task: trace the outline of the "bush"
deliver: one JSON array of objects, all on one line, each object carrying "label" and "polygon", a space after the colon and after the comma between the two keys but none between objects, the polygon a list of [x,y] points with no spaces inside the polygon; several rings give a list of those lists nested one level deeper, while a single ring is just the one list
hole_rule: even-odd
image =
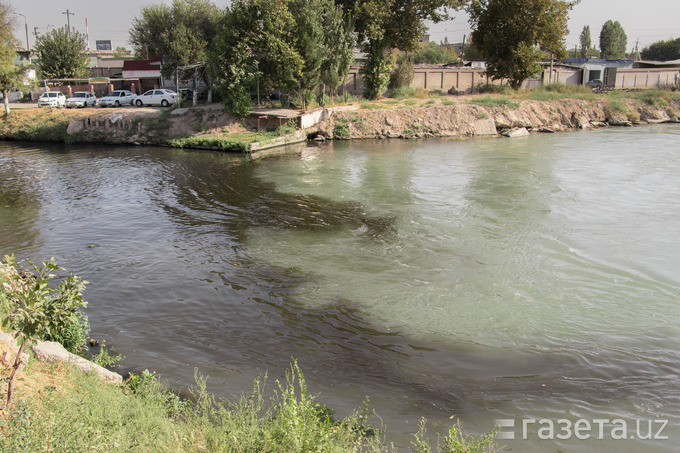
[{"label": "bush", "polygon": [[390,75],[390,79],[388,87],[391,90],[409,88],[414,76],[414,66],[412,60],[406,59],[394,68]]},{"label": "bush", "polygon": [[3,284],[6,299],[3,305],[3,312],[2,326],[10,331],[17,331],[23,336],[22,341],[42,340],[59,342],[71,353],[80,353],[85,349],[90,327],[87,318],[81,311],[88,305],[82,295],[87,282],[74,275],[65,275],[56,288],[50,285],[57,277],[53,272],[63,269],[56,265],[53,258],[39,266],[30,261],[26,262],[33,271],[24,270],[20,274],[16,270],[14,256],[5,256],[2,264],[3,272],[9,281]]}]

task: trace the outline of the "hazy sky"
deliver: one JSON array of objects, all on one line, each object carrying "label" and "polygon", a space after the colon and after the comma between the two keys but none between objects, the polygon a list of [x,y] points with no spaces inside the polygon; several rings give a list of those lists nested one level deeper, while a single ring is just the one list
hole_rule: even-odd
[{"label": "hazy sky", "polygon": [[[75,14],[70,16],[71,26],[85,34],[87,21],[91,48],[95,47],[95,40],[111,39],[114,47],[119,46],[130,47],[128,41],[128,31],[131,21],[144,5],[162,3],[170,4],[172,0],[118,0],[111,1],[89,0],[9,0],[13,4],[16,12],[26,16],[26,23],[24,17],[18,16],[16,35],[25,46],[26,42],[25,22],[28,26],[30,47],[35,43],[34,31],[37,26],[37,33],[44,33],[54,27],[61,27],[67,23],[66,10]],[[676,0],[620,0],[611,2],[603,0],[583,0],[571,11],[569,23],[570,33],[567,38],[567,45],[570,49],[579,44],[579,35],[585,25],[590,26],[593,43],[597,45],[601,27],[608,20],[619,20],[628,37],[628,48],[632,50],[639,39],[640,49],[656,41],[680,37],[680,1]],[[458,12],[454,20],[432,25],[430,32],[432,40],[439,42],[447,37],[450,42],[460,42],[470,31],[466,15]],[[218,7],[225,8],[230,0],[213,0]]]}]

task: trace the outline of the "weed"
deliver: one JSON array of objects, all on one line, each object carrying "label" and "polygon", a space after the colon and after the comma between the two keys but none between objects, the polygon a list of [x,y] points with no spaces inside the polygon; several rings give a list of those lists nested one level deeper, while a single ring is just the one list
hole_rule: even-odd
[{"label": "weed", "polygon": [[349,124],[349,120],[346,118],[338,118],[335,122],[333,133],[333,137],[339,139],[349,139],[350,137]]},{"label": "weed", "polygon": [[457,104],[456,103],[455,101],[449,100],[445,100],[444,99],[443,104],[448,106],[453,105]]},{"label": "weed", "polygon": [[519,107],[519,103],[513,102],[509,97],[502,97],[483,96],[474,98],[469,101],[470,103],[486,107],[508,107],[512,109],[515,109]]},{"label": "weed", "polygon": [[119,362],[123,361],[125,358],[124,356],[118,353],[111,353],[106,347],[104,339],[100,345],[98,353],[92,356],[91,360],[96,364],[103,367],[117,367]]}]

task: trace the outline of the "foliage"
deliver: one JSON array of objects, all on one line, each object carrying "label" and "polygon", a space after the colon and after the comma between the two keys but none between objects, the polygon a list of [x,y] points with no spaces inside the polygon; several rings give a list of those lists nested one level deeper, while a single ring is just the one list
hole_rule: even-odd
[{"label": "foliage", "polygon": [[333,139],[349,139],[350,137],[349,124],[349,120],[346,118],[337,118],[334,125],[333,134]]},{"label": "foliage", "polygon": [[346,15],[340,7],[335,6],[328,9],[323,17],[324,23],[324,41],[326,57],[321,64],[321,80],[329,89],[332,95],[335,93],[340,83],[345,81],[349,73],[350,67],[354,60],[353,53],[356,41],[356,35],[354,31],[354,25],[349,15]]},{"label": "foliage", "polygon": [[[217,25],[221,18],[221,14],[215,5],[208,0],[174,0],[171,5],[160,4],[144,6],[141,10],[141,16],[133,19],[132,26],[129,32],[130,41],[137,56],[141,58],[149,58],[159,55],[164,56],[164,63],[161,69],[163,76],[169,77],[174,75],[178,67],[206,61],[208,48],[216,33]],[[205,82],[209,83],[208,72],[203,72],[202,77]]]},{"label": "foliage", "polygon": [[390,78],[390,72],[392,65],[391,54],[387,48],[382,42],[374,40],[369,43],[367,59],[361,69],[364,85],[364,92],[363,94],[366,99],[378,99],[386,91]]},{"label": "foliage", "polygon": [[278,382],[273,396],[268,399],[264,396],[266,379],[255,379],[252,394],[244,395],[234,401],[217,400],[206,391],[206,380],[197,375],[192,404],[164,388],[155,374],[147,371],[132,376],[126,388],[102,384],[95,375],[71,371],[67,375],[68,383],[57,390],[36,392],[35,397],[13,406],[0,420],[0,430],[3,434],[0,444],[2,451],[110,451],[181,452],[209,451],[232,452],[330,452],[353,451],[375,452],[388,451],[375,431],[366,425],[372,413],[367,410],[352,413],[342,420],[336,420],[328,408],[318,403],[307,387],[301,370],[294,363],[283,382]]},{"label": "foliage", "polygon": [[103,340],[99,347],[99,352],[92,356],[91,361],[100,366],[105,367],[113,367],[118,366],[117,364],[125,359],[125,357],[118,353],[111,353],[106,347],[105,340]]},{"label": "foliage", "polygon": [[487,107],[508,107],[512,109],[515,109],[519,107],[518,103],[514,102],[508,97],[501,97],[483,96],[472,98],[469,102],[473,104],[482,106]]},{"label": "foliage", "polygon": [[507,78],[513,89],[519,89],[523,81],[539,72],[541,68],[539,64],[541,48],[559,58],[566,54],[564,38],[567,33],[567,14],[577,1],[550,0],[473,0],[468,8],[470,23],[473,29],[472,41],[487,62],[487,73],[495,79]]},{"label": "foliage", "polygon": [[13,34],[14,25],[12,8],[4,2],[0,2],[0,89],[3,95],[6,116],[10,113],[8,93],[8,89],[16,86],[20,84],[23,77],[23,69],[15,65],[13,61],[16,54],[15,50],[19,45]]},{"label": "foliage", "polygon": [[680,59],[680,38],[663,41],[657,41],[642,50],[641,55],[642,59],[647,60],[666,61]]},{"label": "foliage", "polygon": [[[437,451],[444,453],[490,453],[500,451],[495,441],[496,430],[478,437],[468,435],[463,432],[460,420],[457,420],[455,425],[451,426],[445,436],[440,436],[437,445]],[[427,438],[426,432],[426,418],[421,418],[418,429],[411,442],[414,451],[418,453],[430,453],[432,450]]]},{"label": "foliage", "polygon": [[231,5],[218,29],[209,58],[211,69],[216,86],[223,97],[225,108],[233,114],[242,117],[247,116],[252,109],[250,93],[259,83],[260,92],[267,92],[276,87],[288,90],[293,88],[302,75],[303,59],[293,44],[294,40],[295,20],[289,9],[290,0],[235,0]]},{"label": "foliage", "polygon": [[68,30],[66,26],[61,28],[51,30],[49,33],[37,36],[34,50],[39,56],[38,67],[41,77],[50,79],[69,78],[86,78],[89,73],[87,69],[88,58],[87,53],[86,36],[75,30]]},{"label": "foliage", "polygon": [[244,141],[220,137],[199,135],[182,138],[177,138],[168,140],[168,145],[179,148],[203,148],[218,149],[226,151],[239,152],[247,152],[249,143]]},{"label": "foliage", "polygon": [[544,101],[558,100],[568,98],[589,99],[593,99],[594,96],[590,88],[580,85],[569,85],[562,83],[553,83],[545,85],[533,90],[532,89],[528,95],[529,99]]},{"label": "foliage", "polygon": [[447,11],[452,8],[460,8],[464,2],[460,0],[337,0],[336,3],[341,5],[356,21],[356,29],[359,43],[363,51],[368,52],[368,60],[364,68],[364,83],[366,87],[364,96],[369,99],[375,99],[384,93],[389,77],[391,65],[388,59],[389,51],[394,48],[406,51],[416,50],[420,37],[425,33],[426,27],[424,20],[429,20],[436,23],[447,18]]},{"label": "foliage", "polygon": [[405,58],[395,67],[390,75],[389,83],[389,87],[392,92],[397,89],[408,88],[413,80],[414,74],[414,66],[413,61],[409,58]]},{"label": "foliage", "polygon": [[3,288],[12,304],[2,321],[2,327],[19,333],[21,340],[30,342],[37,339],[60,342],[69,352],[78,353],[84,350],[89,328],[86,317],[81,310],[88,306],[82,295],[87,283],[76,276],[70,275],[63,277],[57,287],[49,286],[57,276],[54,272],[63,269],[56,265],[53,258],[39,266],[30,261],[26,262],[33,270],[20,273],[10,271],[17,266],[13,255],[4,257],[2,265],[9,275],[10,283],[4,284]]},{"label": "foliage", "polygon": [[608,20],[603,26],[599,38],[602,58],[615,59],[625,58],[627,43],[627,36],[621,24],[617,21]]},{"label": "foliage", "polygon": [[580,58],[588,58],[588,51],[592,46],[592,41],[590,27],[586,25],[583,29],[579,37],[580,45]]},{"label": "foliage", "polygon": [[9,379],[7,394],[7,405],[11,402],[16,374],[21,364],[21,356],[24,349],[32,342],[37,339],[61,342],[68,351],[77,352],[84,348],[89,328],[86,317],[82,314],[81,309],[87,306],[81,294],[87,283],[75,276],[67,275],[56,288],[50,286],[50,281],[57,277],[53,273],[61,268],[54,263],[54,259],[44,262],[41,267],[28,262],[35,272],[26,271],[16,272],[14,255],[5,257],[1,264],[3,272],[10,281],[1,286],[6,295],[1,326],[4,330],[13,332],[19,343],[19,348],[16,354]]},{"label": "foliage", "polygon": [[409,55],[409,59],[415,64],[446,64],[457,63],[459,60],[453,49],[454,48],[441,46],[434,42],[429,42],[424,44],[416,51],[410,54]]}]

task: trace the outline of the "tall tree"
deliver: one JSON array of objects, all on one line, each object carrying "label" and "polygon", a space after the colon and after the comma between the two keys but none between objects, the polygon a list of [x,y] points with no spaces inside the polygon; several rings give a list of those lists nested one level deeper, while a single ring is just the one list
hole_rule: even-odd
[{"label": "tall tree", "polygon": [[252,110],[249,92],[259,86],[264,91],[275,87],[290,90],[294,89],[301,77],[304,62],[295,45],[296,22],[289,8],[292,0],[234,0],[218,28],[210,58],[210,67],[218,90],[222,93],[226,108],[236,115],[245,116]]},{"label": "tall tree", "polygon": [[395,48],[405,51],[413,51],[426,30],[425,19],[436,23],[447,18],[448,10],[462,7],[467,0],[335,0],[355,19],[358,39],[363,51],[368,53],[367,60],[362,69],[365,87],[364,96],[371,99],[379,97],[385,90],[389,81],[389,75],[392,66],[391,49]]},{"label": "tall tree", "polygon": [[340,7],[335,7],[329,10],[324,18],[324,43],[326,56],[321,65],[321,80],[329,89],[333,95],[336,91],[338,86],[345,81],[349,73],[350,67],[354,60],[354,49],[356,42],[356,35],[354,31],[354,24],[350,16],[344,13]]},{"label": "tall tree", "polygon": [[560,58],[566,54],[564,39],[568,31],[567,24],[568,12],[579,1],[547,0],[472,0],[468,10],[473,31],[472,41],[487,62],[487,74],[496,79],[506,78],[513,89],[518,90],[525,79],[533,76],[540,71],[541,50]]},{"label": "tall tree", "polygon": [[0,88],[2,91],[6,116],[10,113],[10,109],[8,95],[8,89],[20,84],[23,73],[23,69],[14,64],[14,59],[16,55],[16,48],[20,46],[13,34],[14,26],[14,18],[13,11],[10,5],[3,1],[0,1]]},{"label": "tall tree", "polygon": [[616,59],[625,58],[627,45],[627,36],[621,24],[617,21],[608,20],[603,26],[599,37],[601,54],[601,58]]},{"label": "tall tree", "polygon": [[581,58],[587,58],[588,54],[588,50],[592,47],[591,31],[589,26],[584,26],[584,27],[580,35],[580,54]]},{"label": "tall tree", "polygon": [[[140,17],[133,19],[132,26],[129,31],[130,41],[137,56],[143,58],[150,58],[157,55],[161,55],[165,58],[161,73],[166,77],[172,76],[178,67],[205,61],[207,58],[208,48],[216,33],[217,26],[221,18],[221,13],[215,5],[208,0],[174,0],[171,6],[162,4],[145,6],[140,13]],[[205,76],[204,81],[209,82]]]},{"label": "tall tree", "polygon": [[50,33],[38,36],[34,48],[39,57],[38,67],[42,78],[83,78],[87,77],[89,73],[87,69],[88,58],[86,51],[86,36],[74,30],[69,31],[65,25],[64,27],[52,30]]}]

